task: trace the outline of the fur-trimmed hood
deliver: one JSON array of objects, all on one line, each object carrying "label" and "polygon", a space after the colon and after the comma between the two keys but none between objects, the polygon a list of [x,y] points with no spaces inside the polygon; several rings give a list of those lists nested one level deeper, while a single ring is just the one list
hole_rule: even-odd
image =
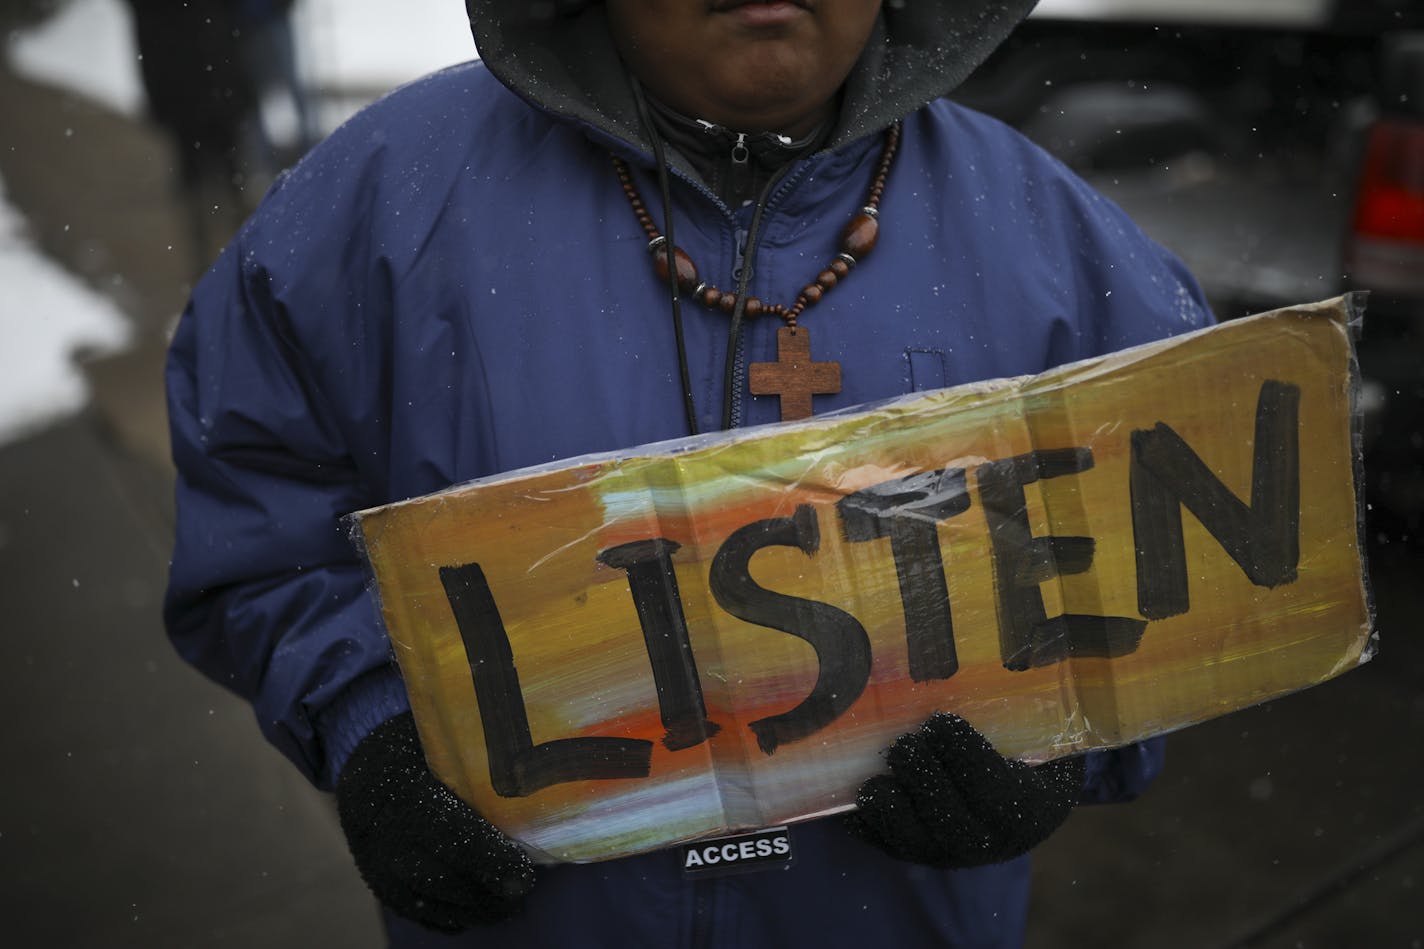
[{"label": "fur-trimmed hood", "polygon": [[[630,85],[609,33],[604,6],[595,0],[465,0],[473,34],[482,60],[505,85],[535,106],[601,130],[645,150],[650,148],[639,124]],[[1037,0],[888,0],[862,57],[848,79],[838,125],[828,145],[834,147],[876,131],[957,87],[1007,36],[1032,8]]]}]

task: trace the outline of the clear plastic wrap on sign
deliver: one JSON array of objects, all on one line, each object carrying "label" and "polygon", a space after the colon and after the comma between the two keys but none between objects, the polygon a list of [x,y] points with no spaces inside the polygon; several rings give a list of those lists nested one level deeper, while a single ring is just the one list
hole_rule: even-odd
[{"label": "clear plastic wrap on sign", "polygon": [[437,775],[496,825],[547,861],[595,861],[727,832],[771,826],[845,810],[892,740],[940,709],[964,716],[1003,753],[1033,761],[1132,742],[1319,683],[1370,658],[1373,631],[1361,554],[1353,344],[1357,297],[1264,314],[1033,376],[947,389],[799,422],[693,438],[517,471],[354,515],[430,763]]}]

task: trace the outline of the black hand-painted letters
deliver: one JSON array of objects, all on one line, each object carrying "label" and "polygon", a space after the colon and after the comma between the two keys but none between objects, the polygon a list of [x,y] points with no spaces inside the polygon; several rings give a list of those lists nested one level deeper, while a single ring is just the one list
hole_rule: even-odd
[{"label": "black hand-painted letters", "polygon": [[652,668],[662,722],[667,731],[662,743],[671,751],[695,746],[718,732],[721,727],[708,720],[671,556],[681,547],[674,541],[656,538],[628,543],[600,552],[598,560],[608,566],[626,570]]},{"label": "black hand-painted letters", "polygon": [[1030,453],[980,465],[976,472],[990,533],[998,611],[1001,660],[1006,669],[1020,671],[1060,662],[1070,656],[1111,658],[1135,651],[1145,628],[1145,622],[1136,618],[1070,614],[1047,619],[1039,584],[1055,577],[1085,572],[1091,565],[1096,543],[1089,537],[1066,536],[1033,537],[1023,487],[1036,481],[1084,472],[1093,466],[1092,452],[1083,447]]},{"label": "black hand-painted letters", "polygon": [[[1047,618],[1040,583],[1090,570],[1096,549],[1093,537],[1033,535],[1024,487],[1038,481],[1081,474],[1095,465],[1089,448],[1067,448],[1034,452],[980,464],[974,473],[989,532],[1001,663],[1012,672],[1038,668],[1074,657],[1116,658],[1137,650],[1148,622],[1185,613],[1190,606],[1181,508],[1188,509],[1254,584],[1270,588],[1295,581],[1300,554],[1299,387],[1267,380],[1257,402],[1250,503],[1238,499],[1179,435],[1165,423],[1131,433],[1128,485],[1136,563],[1139,617],[1072,614]],[[766,518],[738,528],[721,544],[710,565],[707,587],[722,610],[748,623],[794,636],[809,644],[818,659],[817,679],[807,695],[790,710],[749,723],[763,754],[814,735],[850,709],[870,682],[871,640],[859,619],[833,605],[766,589],[751,578],[751,558],[768,547],[791,547],[813,558],[821,539],[817,509],[804,504],[790,517]],[[493,789],[503,797],[524,796],[561,782],[649,776],[653,742],[637,739],[577,736],[534,744],[508,636],[480,564],[440,567],[439,574],[467,654],[483,726]],[[939,524],[970,509],[965,469],[947,468],[889,480],[841,498],[836,507],[843,538],[851,545],[889,539],[905,622],[909,674],[916,683],[947,679],[959,670],[951,606],[938,532]],[[599,563],[626,572],[657,694],[666,748],[674,752],[703,744],[720,730],[708,717],[673,563],[680,544],[668,538],[651,538],[614,546],[597,554]]]},{"label": "black hand-painted letters", "polygon": [[582,780],[647,777],[650,773],[651,743],[643,740],[594,737],[552,740],[534,746],[508,636],[483,572],[478,563],[440,568],[439,574],[463,641],[473,677],[476,697],[482,720],[493,790],[502,797],[523,797],[554,784]]},{"label": "black hand-painted letters", "polygon": [[827,604],[766,590],[750,577],[749,565],[753,553],[770,546],[793,546],[809,556],[819,548],[820,536],[816,512],[813,507],[802,505],[791,518],[764,519],[737,529],[722,545],[712,563],[709,584],[714,597],[723,609],[742,620],[795,635],[812,645],[819,662],[818,678],[809,695],[792,710],[749,723],[763,752],[770,755],[780,744],[805,738],[829,724],[859,698],[869,679],[871,663],[870,641],[864,627],[852,615]]},{"label": "black hand-painted letters", "polygon": [[1269,380],[1261,386],[1256,411],[1250,506],[1233,495],[1171,427],[1159,422],[1153,429],[1134,431],[1131,437],[1130,496],[1136,555],[1139,613],[1152,621],[1184,613],[1189,609],[1188,581],[1181,508],[1186,506],[1256,586],[1273,587],[1294,581],[1299,560],[1300,478],[1298,411],[1301,390],[1295,385]]},{"label": "black hand-painted letters", "polygon": [[845,539],[851,543],[889,537],[905,617],[910,676],[917,683],[951,677],[958,668],[949,598],[937,529],[938,522],[964,512],[971,506],[963,468],[920,473],[873,486],[843,498],[838,504]]}]

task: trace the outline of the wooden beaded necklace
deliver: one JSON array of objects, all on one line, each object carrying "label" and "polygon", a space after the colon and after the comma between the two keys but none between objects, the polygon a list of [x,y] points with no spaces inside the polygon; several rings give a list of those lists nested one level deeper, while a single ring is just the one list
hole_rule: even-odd
[{"label": "wooden beaded necklace", "polygon": [[[840,393],[840,363],[811,361],[809,332],[798,323],[801,315],[850,274],[851,269],[874,249],[879,233],[878,207],[900,140],[900,123],[889,126],[865,204],[843,229],[837,256],[809,283],[803,287],[791,306],[764,302],[750,295],[743,304],[743,314],[751,319],[770,314],[786,324],[778,330],[778,361],[749,365],[749,387],[753,395],[778,395],[782,421],[811,417],[813,395]],[[667,241],[653,221],[634,182],[628,164],[614,155],[612,159],[622,190],[646,236],[658,278],[667,283],[675,272],[678,290],[705,306],[731,314],[739,304],[737,294],[719,289],[701,280],[695,262],[679,247],[667,248]]]}]

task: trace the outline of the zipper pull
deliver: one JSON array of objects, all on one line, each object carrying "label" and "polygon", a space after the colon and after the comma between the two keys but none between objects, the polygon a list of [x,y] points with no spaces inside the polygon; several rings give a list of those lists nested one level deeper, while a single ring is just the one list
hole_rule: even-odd
[{"label": "zipper pull", "polygon": [[739,194],[744,194],[749,190],[751,182],[750,151],[746,143],[747,133],[737,133],[731,152],[734,193]]}]

